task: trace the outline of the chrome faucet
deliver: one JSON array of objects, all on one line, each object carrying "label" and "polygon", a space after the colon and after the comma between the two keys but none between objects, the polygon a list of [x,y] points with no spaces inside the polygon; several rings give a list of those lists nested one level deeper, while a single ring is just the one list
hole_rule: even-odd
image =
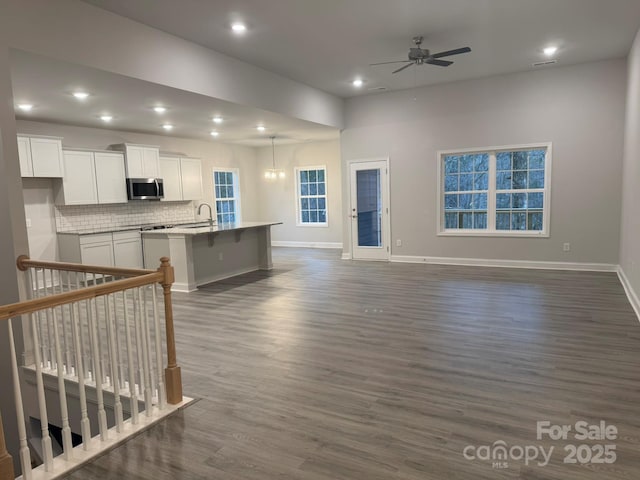
[{"label": "chrome faucet", "polygon": [[209,208],[209,223],[212,228],[214,224],[214,221],[212,215],[212,206],[207,203],[201,203],[198,207],[197,214],[200,215],[201,213],[202,207],[205,206]]}]

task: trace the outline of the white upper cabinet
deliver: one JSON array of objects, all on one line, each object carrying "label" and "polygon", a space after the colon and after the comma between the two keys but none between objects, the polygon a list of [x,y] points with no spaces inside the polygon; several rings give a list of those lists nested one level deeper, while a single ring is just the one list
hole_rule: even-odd
[{"label": "white upper cabinet", "polygon": [[96,181],[96,174],[93,153],[88,151],[65,151],[64,154],[65,175],[62,181],[62,189],[58,193],[56,200],[56,204],[69,205],[75,205],[98,204],[98,199]]},{"label": "white upper cabinet", "polygon": [[160,157],[160,176],[163,180],[164,190],[164,201],[180,201],[197,200],[203,198],[202,169],[200,159],[190,158],[168,157]]},{"label": "white upper cabinet", "polygon": [[202,173],[201,160],[189,158],[181,158],[181,175],[183,200],[198,200],[203,198],[203,192]]},{"label": "white upper cabinet", "polygon": [[127,197],[124,156],[119,153],[94,152],[95,172],[98,197],[98,203],[102,204],[115,203],[125,203],[128,201]]},{"label": "white upper cabinet", "polygon": [[65,150],[64,155],[65,175],[57,192],[56,203],[60,205],[80,205],[118,203],[127,203],[127,198],[124,160],[123,154],[114,152],[95,152],[79,150]]},{"label": "white upper cabinet", "polygon": [[64,173],[63,165],[62,142],[60,138],[48,137],[38,137],[18,136],[18,150],[22,177],[29,177],[62,178]]},{"label": "white upper cabinet", "polygon": [[183,200],[182,193],[182,186],[180,168],[180,159],[177,157],[160,157],[160,176],[163,180],[164,196],[163,201],[179,201]]},{"label": "white upper cabinet", "polygon": [[111,145],[114,150],[123,151],[125,155],[126,175],[127,178],[160,178],[159,152],[159,148],[151,146],[127,144]]},{"label": "white upper cabinet", "polygon": [[33,165],[31,155],[30,141],[28,137],[17,137],[18,148],[18,152],[20,165],[21,177],[33,177]]},{"label": "white upper cabinet", "polygon": [[143,149],[143,178],[160,178],[159,153],[159,148],[145,147]]}]

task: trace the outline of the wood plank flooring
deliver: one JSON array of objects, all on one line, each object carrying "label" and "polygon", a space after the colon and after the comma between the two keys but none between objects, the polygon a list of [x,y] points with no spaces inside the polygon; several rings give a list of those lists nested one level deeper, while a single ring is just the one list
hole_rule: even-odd
[{"label": "wood plank flooring", "polygon": [[[76,479],[224,479],[374,480],[517,479],[529,480],[640,479],[640,325],[615,274],[340,261],[338,251],[274,249],[274,271],[254,273],[214,284],[195,293],[174,296],[178,353],[186,394],[202,400],[68,477]],[[492,462],[465,460],[462,450],[468,445],[492,445],[497,439],[512,445],[556,446],[551,463],[544,467],[513,460],[505,469],[492,468]],[[604,420],[617,426],[620,438],[613,442],[558,442],[535,439],[538,419],[560,424]],[[618,460],[612,465],[563,465],[565,443],[616,443]]]}]

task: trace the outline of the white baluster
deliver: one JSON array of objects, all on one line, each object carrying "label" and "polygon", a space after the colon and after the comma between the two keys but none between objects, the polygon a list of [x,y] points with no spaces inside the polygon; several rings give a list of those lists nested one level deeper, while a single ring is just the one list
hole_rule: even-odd
[{"label": "white baluster", "polygon": [[[64,305],[59,308],[60,314],[62,339],[61,346],[63,354],[64,364],[64,370],[67,375],[72,375],[73,371],[70,347],[67,337],[67,321],[68,315],[66,314],[70,309],[72,305]],[[53,283],[53,294],[64,292],[64,283],[62,274],[58,270],[58,289],[55,288],[55,283]]]},{"label": "white baluster", "polygon": [[[49,369],[52,370],[56,367],[56,363],[55,348],[53,340],[52,313],[50,308],[45,311],[47,327],[48,344],[49,350],[48,354],[49,362]],[[46,269],[43,269],[43,277],[44,297],[48,296],[48,290],[46,276]]]},{"label": "white baluster", "polygon": [[19,375],[12,324],[13,319],[8,319],[8,332],[10,347],[10,351],[15,403],[16,407],[17,422],[19,438],[19,453],[23,476],[23,480],[31,480],[32,474],[30,454],[27,440],[26,427]]},{"label": "white baluster", "polygon": [[114,397],[114,412],[116,423],[116,431],[121,433],[123,424],[123,414],[119,391],[120,389],[120,383],[118,377],[118,372],[119,358],[117,355],[117,350],[115,344],[115,334],[113,324],[113,322],[117,314],[114,310],[113,317],[109,299],[110,295],[105,296],[107,332],[110,355],[110,371],[113,381],[112,381]]},{"label": "white baluster", "polygon": [[149,317],[148,286],[142,287],[142,288],[144,300],[143,299],[144,311],[144,331],[146,335],[147,349],[144,351],[148,358],[152,397],[156,392],[155,364],[152,360],[153,356],[152,352],[153,346],[151,339],[151,327]]},{"label": "white baluster", "polygon": [[[45,340],[43,331],[42,322],[43,312],[41,311],[36,312],[37,320],[37,324],[40,344],[41,352],[41,357],[42,365],[44,368],[47,364],[47,350],[45,346]],[[40,298],[41,294],[40,294],[38,270],[34,269],[33,271],[35,279],[35,297]]]},{"label": "white baluster", "polygon": [[64,367],[62,357],[62,353],[57,317],[55,310],[51,308],[52,312],[55,346],[57,367],[58,385],[61,412],[62,428],[63,454],[65,460],[70,460],[72,457],[72,450],[73,448],[69,423],[66,390],[64,378]]},{"label": "white baluster", "polygon": [[158,401],[160,410],[166,408],[166,391],[164,383],[163,374],[162,342],[161,330],[158,312],[156,287],[155,283],[152,287],[152,292],[153,310],[155,334],[155,345],[156,363],[158,387]]},{"label": "white baluster", "polygon": [[97,329],[96,325],[97,321],[97,310],[95,298],[89,301],[91,304],[89,310],[89,320],[91,335],[94,364],[94,370],[96,390],[98,405],[98,417],[99,431],[102,441],[108,440],[108,433],[106,413],[104,407],[104,402],[102,378],[102,371],[100,364]]},{"label": "white baluster", "polygon": [[[80,309],[78,304],[70,304],[71,322],[71,331],[74,343],[75,357],[75,372],[77,376],[78,382],[79,395],[81,412],[81,431],[83,442],[84,451],[90,449],[91,438],[90,422],[88,418],[85,385],[85,381],[81,346],[80,329],[80,323],[81,316]],[[76,305],[78,308],[76,316]]]},{"label": "white baluster", "polygon": [[[34,334],[34,356],[36,372],[36,383],[41,426],[42,446],[44,467],[46,472],[52,471],[53,467],[53,461],[52,444],[49,432],[48,423],[48,417],[42,370],[42,364],[40,356],[40,349],[38,336]],[[30,315],[31,319],[32,328],[35,332],[36,327],[38,312]]]},{"label": "white baluster", "polygon": [[145,415],[149,417],[152,413],[152,399],[151,380],[149,360],[149,352],[147,339],[146,324],[145,320],[146,302],[143,307],[144,297],[142,288],[138,288],[139,312],[140,336],[142,343],[141,347],[141,352],[143,368],[144,393],[145,405]]},{"label": "white baluster", "polygon": [[126,337],[127,359],[129,378],[129,391],[131,415],[131,423],[135,426],[138,422],[138,405],[136,389],[136,378],[134,366],[129,315],[127,303],[127,291],[122,291],[124,310],[124,318]]}]

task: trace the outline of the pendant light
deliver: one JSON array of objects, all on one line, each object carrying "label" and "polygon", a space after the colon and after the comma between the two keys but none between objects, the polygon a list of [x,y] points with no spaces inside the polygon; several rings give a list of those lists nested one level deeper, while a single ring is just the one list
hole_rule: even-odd
[{"label": "pendant light", "polygon": [[284,170],[280,169],[276,169],[275,158],[275,136],[271,136],[272,152],[272,168],[265,171],[265,179],[270,180],[274,180],[278,178],[283,179],[285,178],[285,174]]}]

